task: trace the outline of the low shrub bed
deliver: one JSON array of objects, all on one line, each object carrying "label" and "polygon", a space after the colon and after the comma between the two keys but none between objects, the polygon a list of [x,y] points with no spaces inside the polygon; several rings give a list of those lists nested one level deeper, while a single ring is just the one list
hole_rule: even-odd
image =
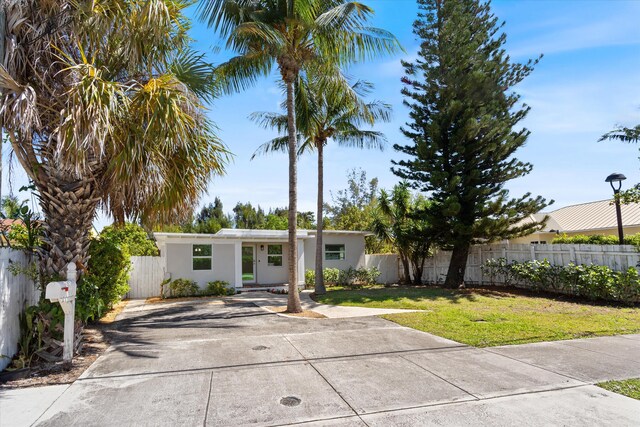
[{"label": "low shrub bed", "polygon": [[[340,270],[336,268],[325,268],[323,271],[323,277],[325,285],[328,286],[358,287],[377,284],[377,280],[381,273],[376,267],[369,268],[369,269],[362,267],[355,269],[351,267],[346,270]],[[315,270],[306,270],[305,275],[305,285],[308,287],[313,287],[315,283]]]},{"label": "low shrub bed", "polygon": [[231,287],[227,281],[212,281],[207,283],[207,285],[204,289],[200,289],[197,283],[192,280],[179,278],[174,280],[169,283],[169,298],[179,298],[205,296],[226,296],[235,294],[235,289]]},{"label": "low shrub bed", "polygon": [[624,271],[616,271],[606,266],[582,264],[578,265],[571,263],[565,266],[551,264],[548,260],[520,262],[514,261],[509,262],[504,258],[490,259],[482,266],[483,274],[490,276],[492,281],[499,277],[505,285],[525,286],[532,289],[579,296],[593,300],[602,300],[629,303],[640,303],[640,276],[636,268],[631,267]]}]

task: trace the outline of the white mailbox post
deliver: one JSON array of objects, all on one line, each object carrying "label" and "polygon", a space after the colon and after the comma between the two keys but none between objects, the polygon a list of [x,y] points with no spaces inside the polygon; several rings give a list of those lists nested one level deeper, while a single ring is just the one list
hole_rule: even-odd
[{"label": "white mailbox post", "polygon": [[59,302],[65,314],[64,327],[64,336],[63,359],[64,363],[70,363],[73,357],[74,339],[76,287],[76,267],[74,263],[69,263],[67,267],[67,281],[53,282],[47,284],[45,297],[52,302]]}]

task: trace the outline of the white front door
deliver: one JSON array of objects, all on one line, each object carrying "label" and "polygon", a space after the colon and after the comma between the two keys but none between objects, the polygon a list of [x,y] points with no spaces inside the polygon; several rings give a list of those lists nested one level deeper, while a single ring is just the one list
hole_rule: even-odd
[{"label": "white front door", "polygon": [[242,280],[243,284],[256,284],[256,245],[242,245]]}]

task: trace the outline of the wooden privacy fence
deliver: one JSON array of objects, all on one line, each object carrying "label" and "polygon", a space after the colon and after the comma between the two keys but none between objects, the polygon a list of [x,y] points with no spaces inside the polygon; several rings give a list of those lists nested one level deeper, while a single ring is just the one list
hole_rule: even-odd
[{"label": "wooden privacy fence", "polygon": [[367,254],[365,257],[365,268],[377,268],[381,273],[378,279],[378,282],[386,284],[397,283],[399,278],[399,273],[398,269],[399,257],[395,254]]},{"label": "wooden privacy fence", "polygon": [[[564,244],[493,244],[472,246],[469,254],[465,276],[465,283],[486,284],[489,278],[482,273],[481,267],[488,259],[506,258],[508,262],[514,261],[521,262],[536,260],[541,261],[546,259],[553,265],[584,264],[590,264],[607,266],[615,270],[621,271],[636,266],[640,263],[640,254],[634,245],[586,245]],[[426,283],[443,283],[446,277],[451,255],[450,251],[440,251],[426,261],[422,280]]]},{"label": "wooden privacy fence", "polygon": [[9,265],[14,262],[25,266],[30,262],[29,258],[25,253],[7,248],[0,248],[0,371],[4,369],[18,350],[18,343],[20,336],[20,325],[19,318],[25,308],[38,303],[40,293],[33,281],[24,274],[13,275],[9,270]]},{"label": "wooden privacy fence", "polygon": [[161,284],[165,277],[164,259],[162,257],[142,256],[131,256],[131,266],[129,282],[130,289],[125,298],[145,298],[159,296]]}]

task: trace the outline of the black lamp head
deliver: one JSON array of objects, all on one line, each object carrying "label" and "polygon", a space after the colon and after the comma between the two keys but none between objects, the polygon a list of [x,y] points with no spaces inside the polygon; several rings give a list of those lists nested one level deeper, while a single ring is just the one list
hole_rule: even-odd
[{"label": "black lamp head", "polygon": [[[621,189],[622,181],[626,179],[626,175],[619,173],[611,173],[605,180],[605,182],[611,183],[610,184],[615,194]],[[615,183],[617,183],[617,189],[614,184]]]}]

